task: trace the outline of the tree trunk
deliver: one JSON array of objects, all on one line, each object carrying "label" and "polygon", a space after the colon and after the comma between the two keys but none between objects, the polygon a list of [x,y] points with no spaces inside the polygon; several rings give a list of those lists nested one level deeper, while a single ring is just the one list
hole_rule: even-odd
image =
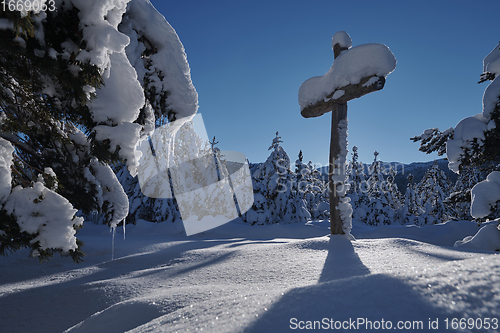
[{"label": "tree trunk", "polygon": [[330,212],[330,222],[331,234],[344,234],[342,226],[342,221],[338,207],[339,202],[339,198],[336,187],[338,185],[342,186],[345,184],[335,184],[333,180],[333,175],[338,175],[345,170],[336,169],[335,161],[341,152],[339,129],[339,122],[347,118],[347,103],[333,104],[332,115],[331,140],[330,146],[329,167],[329,190]]}]

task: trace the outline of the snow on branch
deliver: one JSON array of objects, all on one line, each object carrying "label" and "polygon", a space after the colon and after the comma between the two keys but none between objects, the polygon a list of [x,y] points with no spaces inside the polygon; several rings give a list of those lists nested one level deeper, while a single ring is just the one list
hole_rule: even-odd
[{"label": "snow on branch", "polygon": [[0,139],[0,203],[4,202],[10,194],[11,188],[11,167],[13,163],[13,158],[14,148],[10,142],[1,138]]},{"label": "snow on branch", "polygon": [[500,172],[494,171],[487,176],[486,180],[480,182],[473,187],[471,191],[471,197],[472,201],[471,206],[471,216],[477,219],[487,217],[492,211],[496,203],[496,202],[500,200]]},{"label": "snow on branch", "polygon": [[147,95],[149,90],[154,90],[150,101],[156,113],[162,104],[167,110],[160,110],[175,114],[174,120],[194,115],[198,108],[198,95],[191,79],[190,69],[184,48],[176,32],[163,16],[146,0],[131,0],[127,14],[118,28],[132,40],[126,48],[127,57],[137,72],[139,82],[142,84]]},{"label": "snow on branch", "polygon": [[30,242],[33,244],[38,242],[40,250],[55,249],[60,249],[65,252],[78,249],[75,227],[83,225],[83,218],[75,216],[77,209],[75,209],[67,199],[47,188],[41,182],[36,182],[33,187],[23,188],[19,186],[13,189],[4,206],[7,213],[16,216],[21,232],[25,232],[38,235]]}]

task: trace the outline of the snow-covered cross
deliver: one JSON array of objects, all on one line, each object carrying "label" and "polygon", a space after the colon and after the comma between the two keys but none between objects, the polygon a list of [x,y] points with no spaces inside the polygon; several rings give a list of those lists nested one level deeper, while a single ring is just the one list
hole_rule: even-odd
[{"label": "snow-covered cross", "polygon": [[349,198],[345,197],[348,187],[344,185],[346,178],[347,137],[347,102],[374,91],[381,90],[384,86],[386,76],[394,70],[396,65],[396,59],[388,47],[382,44],[366,44],[352,47],[352,41],[349,35],[343,31],[339,31],[332,37],[332,46],[335,60],[329,71],[323,76],[310,78],[303,83],[299,90],[299,102],[301,109],[301,115],[306,118],[321,116],[325,113],[332,111],[332,120],[329,165],[330,215],[331,234],[342,234],[350,232],[352,209],[349,202]]}]

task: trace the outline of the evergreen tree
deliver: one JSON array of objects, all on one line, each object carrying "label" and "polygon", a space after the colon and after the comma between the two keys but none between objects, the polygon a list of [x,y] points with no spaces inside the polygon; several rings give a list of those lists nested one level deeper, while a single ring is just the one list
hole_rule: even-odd
[{"label": "evergreen tree", "polygon": [[[454,218],[462,220],[469,220],[474,218],[471,215],[471,209],[472,188],[477,184],[487,179],[489,174],[496,171],[500,171],[500,165],[496,165],[492,163],[487,163],[481,167],[464,166],[455,184],[451,189],[448,197],[445,202],[449,206]],[[500,217],[500,204],[498,203],[491,206],[491,210],[488,219],[495,219]],[[474,219],[479,222],[483,220]]]},{"label": "evergreen tree", "polygon": [[[437,150],[440,155],[446,151],[449,162],[449,169],[457,173],[469,172],[473,169],[489,169],[489,172],[494,171],[495,166],[499,164],[500,160],[500,71],[500,44],[499,44],[483,59],[483,72],[478,83],[492,81],[487,87],[483,96],[483,106],[482,113],[462,119],[455,127],[442,132],[437,129],[428,129],[421,135],[413,138],[414,141],[421,141],[420,150],[430,153]],[[468,196],[462,195],[457,191],[453,191],[448,201],[453,204],[459,209],[465,206],[469,200]],[[466,192],[470,189],[467,179],[474,176],[466,175],[458,185],[458,189]],[[457,216],[462,219],[468,215],[462,210]]]},{"label": "evergreen tree", "polygon": [[276,136],[268,150],[272,152],[265,162],[257,166],[252,172],[252,176],[254,192],[254,203],[251,209],[243,215],[243,220],[253,225],[258,224],[291,223],[306,221],[310,216],[307,210],[305,201],[300,194],[297,187],[296,175],[290,170],[290,160],[288,155],[280,144],[282,141],[277,131]]},{"label": "evergreen tree", "polygon": [[[96,95],[92,92],[103,84],[99,66],[86,61],[76,60],[81,49],[85,44],[77,7],[67,8],[58,8],[59,16],[52,12],[28,13],[25,17],[16,11],[0,11],[0,18],[10,22],[12,28],[0,30],[0,109],[1,113],[0,136],[4,146],[11,147],[13,173],[7,182],[26,195],[37,188],[39,195],[34,211],[42,211],[50,196],[54,196],[82,211],[89,211],[103,208],[102,193],[98,188],[100,180],[97,174],[102,168],[96,160],[111,162],[117,160],[117,154],[109,150],[109,146],[91,137],[89,142],[80,128],[89,133],[95,125],[88,106],[88,101]],[[9,201],[9,197],[3,197],[1,215],[0,253],[5,254],[7,250],[16,250],[22,247],[31,248],[31,256],[38,256],[41,260],[51,256],[54,252],[69,253],[76,262],[83,257],[79,242],[62,246],[40,243],[41,237],[50,226],[50,222],[45,223],[40,219],[40,225],[27,229],[21,207],[17,208]],[[61,227],[78,228],[83,222],[73,212]],[[74,231],[69,231],[68,237],[73,239]],[[46,220],[51,217],[46,213]]]},{"label": "evergreen tree", "polygon": [[462,169],[457,180],[451,189],[448,197],[445,202],[450,207],[453,217],[460,220],[470,220],[471,218],[470,212],[471,196],[471,189],[481,180],[481,175],[478,168],[467,166]]},{"label": "evergreen tree", "polygon": [[384,186],[385,191],[383,192],[385,196],[387,201],[392,209],[393,209],[395,213],[393,221],[400,221],[401,217],[401,212],[403,208],[402,204],[403,200],[401,193],[398,188],[397,184],[395,183],[395,179],[397,172],[393,165],[387,164],[389,167],[388,171],[386,168],[387,175],[386,180]]},{"label": "evergreen tree", "polygon": [[[320,172],[310,160],[308,164],[303,166],[302,171],[302,176],[298,182],[298,190],[302,195],[306,202],[307,208],[310,213],[312,218],[317,219],[324,219],[329,218],[330,213],[329,202],[328,183],[324,181]],[[297,175],[297,179],[299,179],[299,175]]]},{"label": "evergreen tree", "polygon": [[366,209],[366,217],[362,221],[370,225],[392,224],[392,223],[396,217],[395,211],[393,207],[391,207],[391,201],[387,199],[392,197],[387,193],[393,188],[387,186],[383,174],[381,166],[381,162],[376,159],[379,154],[376,150],[374,153],[374,161],[370,167],[371,176],[368,180],[368,192],[367,192],[369,200],[368,206]]},{"label": "evergreen tree", "polygon": [[151,222],[178,222],[180,219],[180,213],[177,204],[173,198],[159,198],[149,197],[143,194],[137,177],[132,177],[128,171],[127,166],[121,164],[117,172],[117,176],[125,191],[129,200],[129,213],[126,219],[126,223],[131,223],[135,224],[138,220],[143,220]]},{"label": "evergreen tree", "polygon": [[189,116],[196,112],[197,96],[189,77],[189,69],[183,49],[174,31],[150,3],[142,0],[132,0],[127,8],[111,1],[89,2],[68,0],[56,3],[56,10],[35,12],[0,11],[0,17],[3,21],[0,36],[0,159],[4,161],[0,187],[2,191],[0,202],[0,254],[24,247],[31,249],[31,255],[44,259],[58,252],[71,255],[76,262],[82,258],[81,243],[75,237],[76,230],[82,225],[83,219],[75,215],[78,210],[84,214],[99,213],[107,224],[114,228],[126,218],[129,206],[127,196],[110,166],[119,162],[125,163],[132,176],[136,174],[138,162],[135,147],[141,137],[147,137],[154,128],[155,121],[168,117]]},{"label": "evergreen tree", "polygon": [[347,193],[351,200],[351,204],[353,209],[353,218],[354,218],[360,221],[366,221],[367,210],[369,202],[368,189],[369,188],[366,174],[364,164],[357,159],[359,158],[358,151],[358,146],[353,146],[352,159],[350,165],[348,177],[348,182],[350,185],[349,191]]},{"label": "evergreen tree", "polygon": [[444,222],[450,219],[452,215],[448,206],[446,205],[445,200],[449,194],[450,186],[447,178],[444,172],[439,167],[435,161],[432,167],[427,170],[422,179],[416,188],[423,211],[419,218],[420,224],[434,224]]},{"label": "evergreen tree", "polygon": [[303,162],[302,164],[303,159],[303,155],[302,150],[300,150],[298,156],[298,158],[295,163],[296,167],[295,168],[295,172],[297,176],[297,180],[300,181],[300,179],[302,176]]},{"label": "evergreen tree", "polygon": [[365,169],[363,163],[358,161],[359,156],[357,150],[358,152],[358,147],[353,145],[352,159],[349,167],[348,180],[350,187],[347,193],[351,198],[351,203],[353,207],[356,205],[358,198],[363,191],[364,188],[366,188],[366,176]]},{"label": "evergreen tree", "polygon": [[414,176],[410,173],[407,178],[408,181],[407,186],[405,193],[405,201],[403,206],[401,215],[403,224],[417,224],[418,222],[417,216],[418,216],[423,212],[421,208],[418,203],[418,198],[415,187],[416,185],[414,182]]}]

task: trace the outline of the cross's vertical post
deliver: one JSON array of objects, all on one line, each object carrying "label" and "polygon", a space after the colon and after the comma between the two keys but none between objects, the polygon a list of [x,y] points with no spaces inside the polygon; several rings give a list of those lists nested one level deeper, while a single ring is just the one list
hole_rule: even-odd
[{"label": "cross's vertical post", "polygon": [[338,167],[342,167],[335,162],[341,151],[340,142],[339,123],[347,118],[347,103],[341,103],[339,104],[334,104],[332,110],[331,138],[329,160],[329,193],[330,215],[330,226],[331,234],[344,234],[342,226],[342,221],[338,207],[339,201],[339,196],[337,190],[337,186],[343,186],[345,185],[334,181],[335,175],[343,170],[337,170]]},{"label": "cross's vertical post", "polygon": [[[344,234],[342,226],[342,221],[338,207],[339,201],[339,196],[337,190],[337,186],[344,186],[344,183],[336,183],[333,176],[342,170],[336,170],[336,160],[341,152],[340,142],[339,125],[340,121],[347,119],[347,102],[343,103],[337,103],[333,104],[332,111],[331,138],[329,160],[329,193],[330,215],[330,228],[331,234]],[[343,51],[349,49],[346,47],[342,47],[338,42],[332,46],[334,54],[334,59],[336,59]]]}]

